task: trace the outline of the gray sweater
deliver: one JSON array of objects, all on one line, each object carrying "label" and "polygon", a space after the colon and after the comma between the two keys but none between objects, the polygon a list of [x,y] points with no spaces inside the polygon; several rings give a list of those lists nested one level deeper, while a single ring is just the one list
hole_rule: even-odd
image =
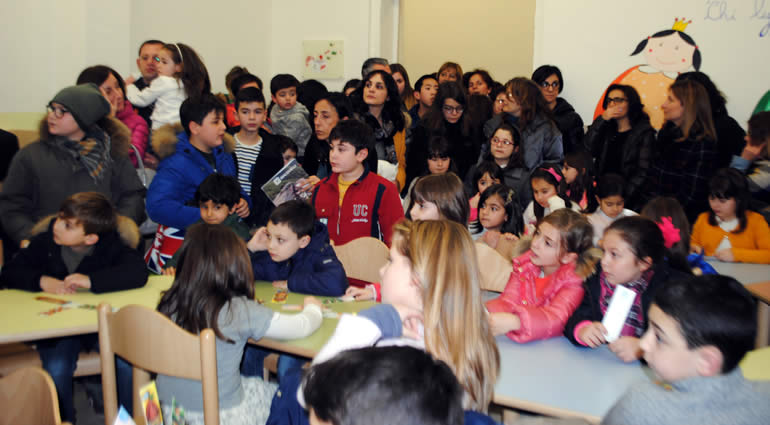
[{"label": "gray sweater", "polygon": [[713,377],[701,377],[686,379],[673,384],[670,391],[652,382],[645,382],[632,387],[612,408],[602,421],[603,425],[659,425],[670,424],[682,425],[687,424],[710,425],[756,425],[770,423],[770,382],[749,381],[744,378],[739,367],[731,372]]},{"label": "gray sweater", "polygon": [[[321,309],[313,305],[306,307],[302,313],[289,315],[277,313],[244,297],[234,298],[219,311],[218,322],[219,328],[223,335],[233,340],[233,344],[217,338],[216,342],[217,360],[217,370],[220,411],[239,405],[244,395],[241,384],[240,365],[246,343],[249,338],[258,340],[265,336],[286,339],[305,337],[317,330],[322,321]],[[201,382],[159,374],[156,381],[161,401],[170,405],[172,397],[187,410],[203,411],[202,390]]]}]

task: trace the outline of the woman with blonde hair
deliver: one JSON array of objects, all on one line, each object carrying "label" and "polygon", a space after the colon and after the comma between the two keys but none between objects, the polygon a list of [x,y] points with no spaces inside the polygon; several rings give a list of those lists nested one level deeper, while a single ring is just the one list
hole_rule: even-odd
[{"label": "woman with blonde hair", "polygon": [[665,124],[658,134],[651,167],[648,172],[646,183],[646,192],[648,200],[658,196],[670,196],[679,200],[683,207],[689,220],[693,222],[700,213],[708,210],[707,196],[709,179],[714,170],[714,164],[716,152],[716,131],[714,127],[708,95],[704,87],[695,80],[675,81],[669,88],[667,98],[661,107],[664,113]]}]

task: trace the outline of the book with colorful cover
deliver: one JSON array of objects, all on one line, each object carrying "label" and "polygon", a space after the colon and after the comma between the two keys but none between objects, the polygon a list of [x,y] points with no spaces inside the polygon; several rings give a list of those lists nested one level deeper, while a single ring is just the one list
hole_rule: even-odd
[{"label": "book with colorful cover", "polygon": [[265,183],[261,188],[266,195],[273,203],[276,206],[280,205],[285,202],[296,199],[307,200],[311,197],[311,192],[302,192],[296,185],[297,181],[308,177],[307,172],[293,159],[288,163]]}]

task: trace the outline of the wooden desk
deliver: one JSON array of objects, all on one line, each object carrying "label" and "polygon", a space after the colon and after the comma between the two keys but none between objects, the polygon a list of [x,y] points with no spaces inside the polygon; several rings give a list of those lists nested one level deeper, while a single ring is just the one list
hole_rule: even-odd
[{"label": "wooden desk", "polygon": [[[338,319],[324,318],[321,327],[314,333],[307,338],[292,340],[277,340],[266,338],[251,342],[257,345],[267,348],[309,358],[313,358],[332,335],[338,323]],[[256,282],[255,287],[255,295],[258,300],[262,300],[265,306],[277,312],[292,314],[298,312],[283,310],[284,305],[302,305],[305,294],[289,293],[286,304],[275,304],[271,302],[276,291],[269,282]],[[356,302],[332,302],[323,305],[338,313],[354,313],[375,305],[375,301],[360,301]],[[331,300],[336,300],[336,297],[317,297],[320,301]]]},{"label": "wooden desk", "polygon": [[115,309],[130,304],[139,304],[152,308],[156,307],[162,292],[170,287],[173,278],[165,276],[151,276],[144,287],[132,290],[100,294],[95,294],[85,291],[69,295],[59,295],[12,290],[0,290],[0,299],[2,303],[0,310],[0,343],[30,341],[47,338],[94,333],[98,331],[98,323],[96,310],[76,308],[65,310],[49,316],[43,316],[38,313],[56,308],[57,304],[35,300],[35,297],[43,295],[84,304],[97,305],[102,302],[109,302]]},{"label": "wooden desk", "polygon": [[521,344],[512,341],[503,335],[497,341],[501,359],[501,369],[493,400],[495,404],[550,416],[565,417],[581,417],[593,423],[599,423],[601,419],[633,383],[653,378],[653,372],[638,361],[628,364],[621,361],[605,346],[595,349],[576,347],[563,337]]}]

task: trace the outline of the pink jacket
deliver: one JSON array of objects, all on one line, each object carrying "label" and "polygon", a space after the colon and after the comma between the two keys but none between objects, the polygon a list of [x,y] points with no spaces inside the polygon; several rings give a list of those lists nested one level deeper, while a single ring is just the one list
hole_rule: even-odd
[{"label": "pink jacket", "polygon": [[[131,142],[137,149],[143,159],[148,141],[149,130],[146,122],[142,117],[137,114],[132,105],[128,100],[125,100],[125,104],[123,110],[117,113],[116,112],[116,117],[130,129],[131,133]],[[128,154],[135,168],[137,165],[137,158],[136,160],[133,150]]]},{"label": "pink jacket", "polygon": [[507,333],[508,337],[517,342],[525,342],[553,337],[561,335],[567,321],[571,315],[580,304],[584,295],[583,280],[575,272],[575,263],[563,264],[558,270],[551,275],[551,279],[541,298],[536,297],[535,280],[540,273],[540,268],[531,263],[529,250],[525,254],[513,259],[513,270],[509,280],[501,296],[486,303],[489,313],[506,312],[518,315],[521,322],[520,329]]}]

